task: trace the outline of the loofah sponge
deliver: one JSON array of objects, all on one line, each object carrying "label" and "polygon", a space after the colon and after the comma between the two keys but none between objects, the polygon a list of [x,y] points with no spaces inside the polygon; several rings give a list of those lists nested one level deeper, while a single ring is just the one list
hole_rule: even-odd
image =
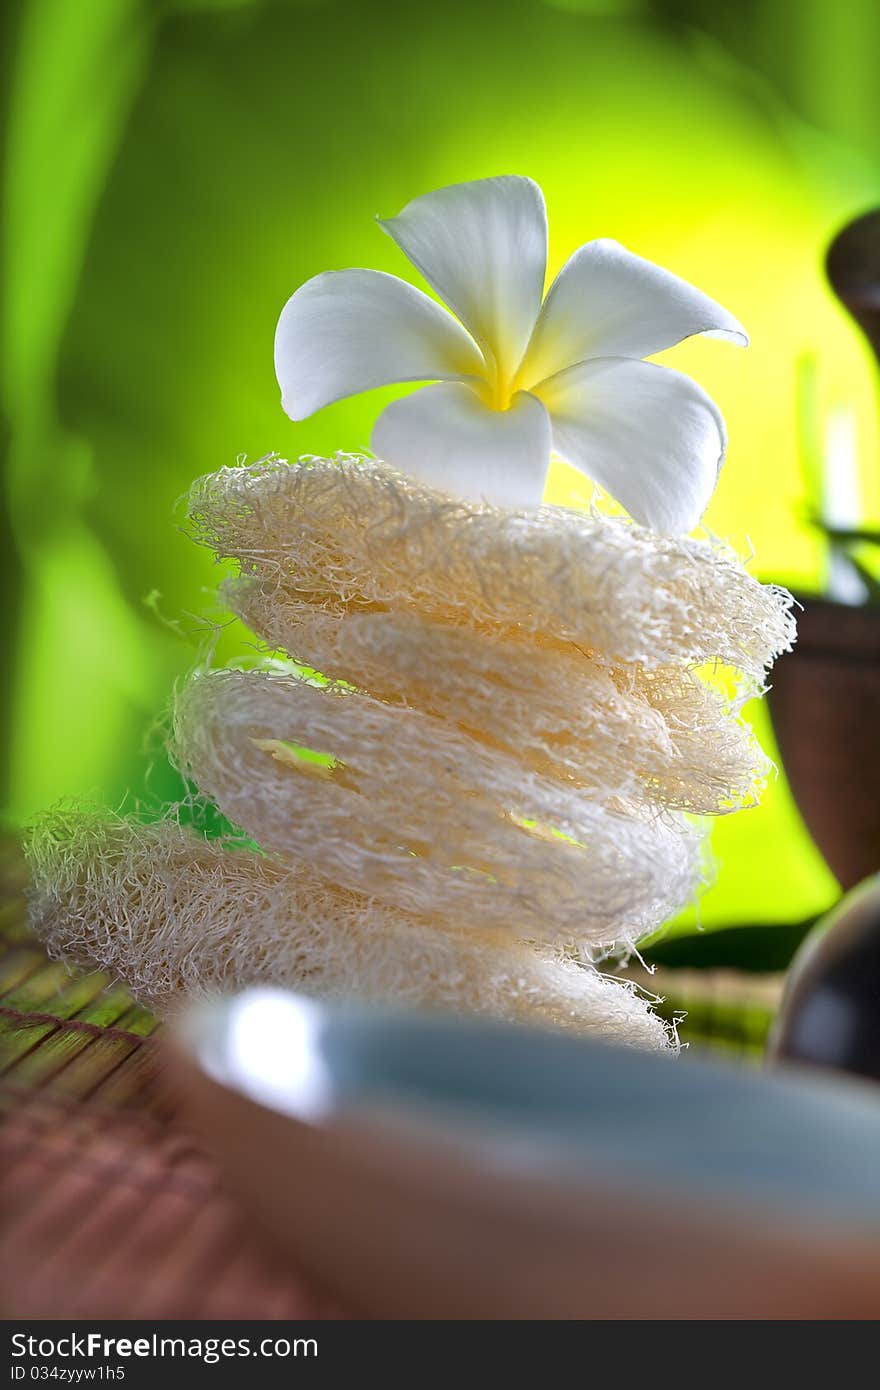
[{"label": "loofah sponge", "polygon": [[474,626],[528,632],[541,644],[560,638],[594,651],[611,664],[640,663],[651,668],[671,662],[699,664],[717,660],[759,683],[775,657],[791,646],[795,633],[790,596],[749,576],[732,552],[700,540],[665,537],[618,519],[550,507],[523,513],[458,501],[403,477],[382,464],[342,454],[336,459],[303,459],[291,467],[283,458],[219,471],[195,483],[188,507],[194,536],[262,582],[265,615],[271,619],[275,601],[313,604],[335,612],[369,609],[412,610]]},{"label": "loofah sponge", "polygon": [[33,918],[53,955],[117,973],[141,1000],[167,1015],[187,998],[265,982],[287,985],[315,997],[400,1001],[546,1024],[648,1047],[676,1046],[673,1034],[632,987],[552,951],[538,952],[510,937],[472,930],[454,931],[440,918],[431,921],[409,918],[363,895],[339,889],[304,863],[292,869],[241,847],[203,838],[172,820],[146,825],[94,811],[59,810],[44,818],[31,843]]},{"label": "loofah sponge", "polygon": [[[602,952],[632,945],[690,898],[702,872],[701,835],[692,815],[721,814],[755,800],[769,766],[739,714],[740,703],[795,635],[789,595],[752,579],[730,552],[707,542],[663,538],[622,521],[552,509],[520,513],[456,502],[371,461],[344,456],[227,468],[194,484],[189,505],[194,535],[239,568],[220,588],[225,601],[273,651],[287,653],[301,670],[199,671],[177,692],[172,748],[179,767],[262,852],[199,839],[172,820],[154,826],[62,811],[39,826],[32,843],[35,923],[54,951],[116,970],[143,998],[164,1009],[182,995],[272,979],[317,995],[345,995],[479,1011],[598,1033],[643,1046],[672,1047],[674,1038],[641,998],[588,963]],[[729,700],[704,681],[700,668],[714,661],[731,668],[740,692]]]},{"label": "loofah sponge", "polygon": [[747,724],[731,710],[730,704],[686,667],[608,669],[572,643],[537,646],[524,634],[499,634],[444,623],[409,612],[356,612],[340,615],[310,605],[280,606],[267,602],[257,582],[239,579],[223,584],[221,592],[231,608],[270,644],[346,686],[352,684],[391,705],[418,708],[449,721],[485,745],[514,753],[532,771],[587,789],[593,798],[641,797],[657,805],[709,816],[754,803],[770,766]]},{"label": "loofah sponge", "polygon": [[[315,863],[334,882],[352,890],[362,888],[405,911],[430,916],[439,908],[451,924],[499,927],[518,937],[543,937],[608,946],[633,940],[682,905],[691,894],[697,866],[698,837],[683,817],[656,815],[637,803],[606,802],[528,770],[516,756],[484,746],[446,721],[403,706],[390,707],[366,695],[323,690],[295,678],[260,672],[219,671],[197,677],[180,693],[175,716],[174,743],[183,771],[261,846],[287,863]],[[294,751],[300,747],[330,755],[330,764],[307,762]]]}]

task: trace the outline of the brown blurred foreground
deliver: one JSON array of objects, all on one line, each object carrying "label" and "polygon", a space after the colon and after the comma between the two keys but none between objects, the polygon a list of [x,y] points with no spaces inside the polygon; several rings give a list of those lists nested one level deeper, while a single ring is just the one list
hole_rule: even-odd
[{"label": "brown blurred foreground", "polygon": [[23,899],[24,869],[15,849],[0,848],[0,1261],[0,1307],[5,1318],[266,1318],[275,1319],[339,1317],[339,1310],[289,1267],[282,1270],[221,1182],[214,1164],[172,1112],[157,1075],[156,1021],[102,975],[75,976],[48,960],[27,929]]}]

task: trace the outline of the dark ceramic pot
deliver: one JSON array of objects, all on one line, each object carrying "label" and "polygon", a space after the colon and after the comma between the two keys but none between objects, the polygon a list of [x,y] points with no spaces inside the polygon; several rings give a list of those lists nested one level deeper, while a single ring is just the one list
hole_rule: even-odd
[{"label": "dark ceramic pot", "polygon": [[880,1081],[880,874],[845,896],[836,909],[813,930],[791,964],[784,996],[771,1039],[770,1056],[842,1070]]},{"label": "dark ceramic pot", "polygon": [[803,611],[799,616],[797,645],[794,652],[782,658],[773,672],[769,706],[785,772],[807,828],[845,891],[880,870],[880,608],[852,607],[800,595]]}]

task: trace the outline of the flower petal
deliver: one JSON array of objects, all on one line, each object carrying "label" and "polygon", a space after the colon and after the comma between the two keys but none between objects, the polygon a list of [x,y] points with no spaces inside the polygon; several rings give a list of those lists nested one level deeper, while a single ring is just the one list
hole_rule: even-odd
[{"label": "flower petal", "polygon": [[602,239],[587,243],[572,255],[550,288],[537,323],[518,384],[529,390],[535,383],[586,359],[619,356],[638,358],[648,357],[696,334],[726,338],[746,347],[749,337],[738,321],[716,302],[676,275],[629,251],[614,240]]},{"label": "flower petal", "polygon": [[294,420],[301,420],[333,401],[390,383],[466,377],[475,374],[485,377],[485,364],[473,340],[449,313],[416,288],[388,274],[370,270],[356,269],[320,274],[307,282],[288,300],[280,316],[275,337],[275,366],[285,412]]},{"label": "flower petal", "polygon": [[530,178],[505,176],[445,187],[412,200],[397,217],[378,221],[419,271],[472,334],[486,354],[494,356],[500,376],[507,381],[517,369],[533,329],[540,308],[546,270],[547,242],[546,210],[542,192]]},{"label": "flower petal", "polygon": [[726,447],[726,429],[719,409],[696,383],[682,373],[654,364],[623,357],[585,362],[541,384],[536,392],[551,414],[554,448],[562,457],[604,487],[640,523],[669,533],[688,532],[699,520],[714,490]]},{"label": "flower petal", "polygon": [[473,390],[462,384],[442,383],[425,387],[386,407],[373,428],[371,446],[378,457],[435,488],[467,498],[513,507],[537,506],[541,503],[549,462],[551,442],[550,422],[542,404],[530,394],[518,393],[507,411],[490,410]]}]

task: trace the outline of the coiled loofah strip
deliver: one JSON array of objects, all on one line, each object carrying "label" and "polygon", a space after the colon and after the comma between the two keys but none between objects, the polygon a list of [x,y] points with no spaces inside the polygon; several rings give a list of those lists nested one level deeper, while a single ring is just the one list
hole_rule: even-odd
[{"label": "coiled loofah strip", "polygon": [[622,520],[546,508],[520,513],[456,501],[402,477],[384,465],[342,454],[335,459],[304,459],[292,465],[273,457],[258,464],[225,469],[197,481],[189,496],[189,516],[195,537],[261,580],[264,610],[272,627],[272,604],[311,603],[338,613],[363,608],[412,611],[465,623],[531,633],[541,640],[565,639],[598,653],[607,664],[724,663],[759,685],[770,662],[793,644],[795,629],[789,594],[751,578],[733,554],[709,542],[660,536]]},{"label": "coiled loofah strip", "polygon": [[[507,929],[514,936],[606,945],[633,940],[688,901],[698,869],[698,837],[690,825],[672,814],[661,817],[639,802],[607,803],[530,771],[515,757],[477,742],[450,723],[404,706],[391,707],[366,695],[322,690],[294,677],[259,672],[217,671],[194,678],[179,695],[174,722],[174,745],[182,770],[263,848],[287,862],[310,862],[337,885],[374,894],[406,913],[432,917],[439,908],[450,924]],[[326,765],[306,762],[296,750],[305,748],[327,756]]]},{"label": "coiled loofah strip", "polygon": [[790,596],[752,580],[729,552],[705,542],[661,538],[624,522],[548,509],[519,514],[454,502],[369,461],[344,457],[225,469],[195,484],[189,504],[194,533],[241,570],[221,592],[266,643],[325,675],[323,683],[266,671],[198,673],[178,694],[173,749],[180,767],[268,856],[195,837],[171,820],[156,826],[64,812],[49,817],[33,836],[34,922],[53,950],[119,972],[142,998],[164,1008],[181,995],[272,979],[314,993],[436,1005],[528,1018],[660,1048],[671,1040],[642,999],[573,958],[635,941],[687,901],[700,874],[700,837],[684,812],[718,814],[753,799],[768,766],[732,703],[703,683],[695,667],[711,660],[728,664],[745,692],[761,684],[766,666],[794,638]]},{"label": "coiled loofah strip", "polygon": [[688,669],[665,667],[650,673],[640,668],[607,670],[570,642],[539,648],[528,638],[481,632],[408,613],[333,613],[305,604],[266,604],[258,581],[237,578],[222,585],[222,597],[242,620],[278,649],[336,681],[349,682],[388,704],[411,706],[451,721],[479,741],[513,754],[534,772],[588,789],[595,799],[645,798],[654,804],[705,816],[752,804],[771,766],[744,721],[731,713],[726,701]]},{"label": "coiled loofah strip", "polygon": [[32,917],[52,955],[117,973],[142,1002],[167,1015],[189,997],[233,990],[264,982],[286,985],[313,996],[440,1007],[527,1022],[534,1021],[648,1048],[676,1048],[675,1036],[631,987],[556,953],[542,954],[505,936],[451,931],[443,921],[408,919],[372,899],[334,887],[303,864],[293,869],[219,840],[208,841],[170,820],[152,825],[72,808],[45,816],[28,846],[33,878]]}]

